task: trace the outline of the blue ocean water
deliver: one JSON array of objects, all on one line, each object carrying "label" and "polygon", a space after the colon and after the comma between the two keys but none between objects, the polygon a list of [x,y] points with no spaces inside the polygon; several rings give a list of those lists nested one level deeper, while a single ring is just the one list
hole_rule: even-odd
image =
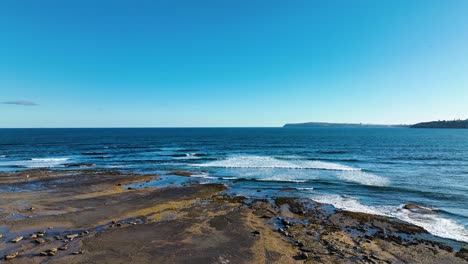
[{"label": "blue ocean water", "polygon": [[[423,227],[433,234],[443,237],[468,242],[468,130],[415,129],[403,128],[142,128],[136,129],[0,129],[0,171],[13,171],[33,168],[72,169],[105,168],[147,174],[168,174],[175,170],[186,170],[195,173],[194,179],[203,182],[221,182],[229,186],[228,193],[252,197],[301,196],[349,210],[391,216]],[[416,203],[432,210],[433,214],[424,214],[403,209],[403,204]],[[175,176],[163,178],[165,186],[181,184],[184,180]]]}]

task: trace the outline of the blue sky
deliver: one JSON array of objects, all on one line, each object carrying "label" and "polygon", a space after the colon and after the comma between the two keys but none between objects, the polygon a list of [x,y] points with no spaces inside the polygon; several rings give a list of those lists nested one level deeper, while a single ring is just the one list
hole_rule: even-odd
[{"label": "blue sky", "polygon": [[468,0],[415,0],[411,1],[339,0],[244,1],[240,0],[162,1],[66,1],[6,0],[0,2],[0,121],[0,127],[102,127],[277,126],[287,122],[325,121],[334,122],[405,123],[441,119],[468,118]]}]

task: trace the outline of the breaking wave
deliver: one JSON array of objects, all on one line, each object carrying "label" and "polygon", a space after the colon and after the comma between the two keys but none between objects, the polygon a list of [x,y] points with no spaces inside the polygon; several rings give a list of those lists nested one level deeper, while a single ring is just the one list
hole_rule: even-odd
[{"label": "breaking wave", "polygon": [[355,182],[364,185],[380,186],[384,186],[388,184],[389,182],[390,181],[386,178],[373,174],[361,171],[352,171],[350,172],[342,173],[338,173],[337,176],[339,179],[350,182]]},{"label": "breaking wave", "polygon": [[403,208],[403,205],[397,206],[370,206],[360,203],[356,198],[330,194],[325,194],[308,197],[317,202],[333,205],[336,208],[356,212],[360,212],[397,218],[406,222],[422,227],[432,234],[438,236],[465,242],[468,242],[468,231],[464,226],[459,224],[453,220],[445,218],[437,214],[424,214],[411,211]]},{"label": "breaking wave", "polygon": [[70,158],[33,158],[28,160],[10,161],[0,162],[0,166],[22,167],[25,168],[49,168],[62,166],[70,161]]},{"label": "breaking wave", "polygon": [[196,166],[205,167],[237,168],[271,168],[294,169],[305,169],[324,170],[347,171],[360,171],[361,169],[335,163],[319,161],[301,160],[282,160],[277,158],[262,156],[239,156],[235,157],[232,157],[221,160],[213,161],[201,164],[197,164]]}]

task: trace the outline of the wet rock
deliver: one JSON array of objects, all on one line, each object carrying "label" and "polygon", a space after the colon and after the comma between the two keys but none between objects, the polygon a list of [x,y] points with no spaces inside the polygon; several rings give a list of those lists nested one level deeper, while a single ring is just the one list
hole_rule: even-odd
[{"label": "wet rock", "polygon": [[57,235],[58,236],[53,237],[57,240],[62,240],[62,237]]},{"label": "wet rock", "polygon": [[20,237],[14,238],[12,241],[12,243],[17,243],[23,239],[25,237],[21,236]]},{"label": "wet rock", "polygon": [[38,237],[37,234],[31,234],[30,239],[33,240],[37,238]]},{"label": "wet rock", "polygon": [[71,254],[75,255],[84,254],[84,250],[79,250],[81,251],[76,251]]},{"label": "wet rock", "polygon": [[71,241],[75,238],[78,237],[78,234],[68,234],[70,235],[66,235],[66,238]]},{"label": "wet rock", "polygon": [[10,260],[16,258],[19,254],[19,252],[15,252],[4,256],[5,261],[6,260]]},{"label": "wet rock", "polygon": [[182,176],[189,177],[193,175],[193,173],[186,171],[171,171],[169,174],[180,176]]},{"label": "wet rock", "polygon": [[281,219],[281,222],[285,227],[292,226],[291,222],[287,220],[283,219]]},{"label": "wet rock", "polygon": [[411,211],[416,213],[425,214],[434,214],[435,212],[429,208],[416,204],[409,203],[404,205],[403,208]]},{"label": "wet rock", "polygon": [[63,251],[69,250],[68,249],[68,245],[67,244],[63,245],[63,246],[58,248],[58,250]]},{"label": "wet rock", "polygon": [[260,235],[260,232],[257,230],[250,232],[255,236]]},{"label": "wet rock", "polygon": [[456,256],[465,260],[468,261],[468,248],[461,248],[460,251],[455,254]]},{"label": "wet rock", "polygon": [[0,232],[0,240],[3,236]]},{"label": "wet rock", "polygon": [[40,256],[48,256],[48,252],[44,251],[42,251],[41,253],[40,251]]},{"label": "wet rock", "polygon": [[38,244],[42,244],[46,242],[44,239],[40,238],[39,238],[34,241]]},{"label": "wet rock", "polygon": [[36,233],[39,234],[45,235],[46,231],[47,230],[41,230]]}]

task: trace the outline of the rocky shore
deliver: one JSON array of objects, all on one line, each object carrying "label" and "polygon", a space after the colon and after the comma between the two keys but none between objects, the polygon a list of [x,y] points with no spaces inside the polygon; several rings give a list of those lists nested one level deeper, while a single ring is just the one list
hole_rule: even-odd
[{"label": "rocky shore", "polygon": [[[135,175],[103,170],[76,170],[65,171],[32,170],[20,172],[0,174],[0,253],[3,257],[1,261],[12,263],[342,263],[468,263],[468,244],[434,237],[422,228],[396,220],[374,215],[337,210],[331,206],[304,199],[278,197],[267,200],[253,200],[242,197],[232,197],[222,194],[226,187],[219,184],[189,184],[185,186],[161,188],[128,188],[127,185],[157,179],[159,175]],[[415,210],[424,210],[416,205],[407,205]],[[179,175],[189,177],[190,173],[179,172]]]}]

